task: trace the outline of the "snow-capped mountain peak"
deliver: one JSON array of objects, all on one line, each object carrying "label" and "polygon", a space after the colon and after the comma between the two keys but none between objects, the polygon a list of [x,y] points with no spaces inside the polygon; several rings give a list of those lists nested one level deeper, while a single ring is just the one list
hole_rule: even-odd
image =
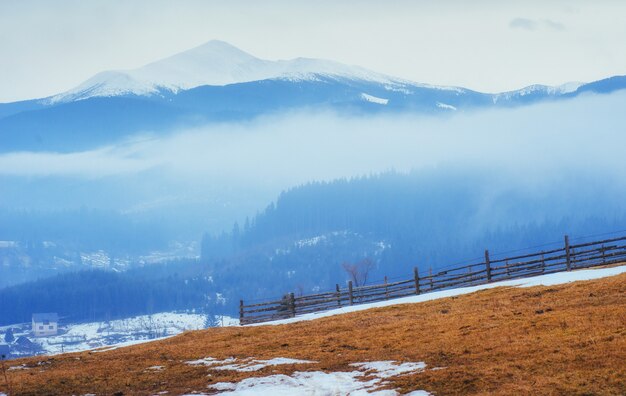
[{"label": "snow-capped mountain peak", "polygon": [[[397,78],[374,72],[361,67],[343,64],[335,61],[302,57],[288,60],[267,60],[256,57],[224,41],[213,40],[199,46],[132,70],[105,71],[96,75],[73,89],[40,101],[44,105],[78,101],[94,97],[111,97],[131,95],[163,97],[201,86],[221,86],[265,80],[285,80],[293,82],[305,81],[327,83],[332,81],[355,88],[362,93],[356,94],[353,99],[379,104],[395,103],[399,105],[411,97],[418,101],[424,97],[417,93],[426,91],[433,92],[440,100],[429,101],[427,108],[451,110],[456,108],[458,103],[455,98],[469,95],[489,97],[492,104],[526,102],[542,98],[553,98],[576,93],[582,83],[569,83],[558,86],[531,85],[519,90],[494,94],[483,94],[463,88],[423,84]],[[375,85],[372,90],[363,90],[363,85]]]},{"label": "snow-capped mountain peak", "polygon": [[50,98],[49,103],[74,101],[96,96],[145,95],[154,95],[164,91],[176,92],[204,85],[220,86],[237,83],[279,78],[293,80],[314,80],[321,76],[364,80],[390,84],[400,82],[385,75],[372,72],[363,68],[345,65],[337,62],[319,59],[301,58],[274,61],[259,59],[223,41],[213,40],[202,45],[133,70],[107,71],[98,74],[73,89]]}]

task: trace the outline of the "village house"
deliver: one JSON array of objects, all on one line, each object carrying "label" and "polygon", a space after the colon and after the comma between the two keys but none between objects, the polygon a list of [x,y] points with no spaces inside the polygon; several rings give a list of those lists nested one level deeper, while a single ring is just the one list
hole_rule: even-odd
[{"label": "village house", "polygon": [[50,336],[58,334],[58,317],[57,313],[36,313],[32,315],[32,330],[33,334],[37,337],[42,336]]}]

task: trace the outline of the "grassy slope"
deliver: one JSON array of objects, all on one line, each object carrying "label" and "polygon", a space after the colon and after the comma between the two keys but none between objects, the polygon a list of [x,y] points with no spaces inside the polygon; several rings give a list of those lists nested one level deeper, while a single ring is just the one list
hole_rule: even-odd
[{"label": "grassy slope", "polygon": [[[610,278],[548,287],[490,289],[468,295],[415,304],[401,305],[287,325],[235,328],[221,328],[190,332],[165,340],[106,352],[69,354],[48,358],[30,358],[10,363],[34,366],[29,370],[13,370],[8,373],[15,394],[116,394],[153,394],[167,389],[172,394],[194,391],[206,391],[207,384],[224,381],[237,381],[250,376],[264,376],[277,373],[289,374],[295,371],[352,371],[348,363],[374,360],[423,361],[430,367],[445,368],[391,379],[391,387],[403,392],[421,388],[439,395],[470,394],[565,394],[569,395],[626,394],[626,274]],[[206,367],[192,367],[182,362],[209,356],[217,358],[238,357],[270,358],[285,357],[314,360],[317,364],[269,367],[252,373],[210,370]],[[165,370],[158,372],[145,369],[157,365],[165,366]],[[0,389],[5,390],[4,380],[0,377]]]}]

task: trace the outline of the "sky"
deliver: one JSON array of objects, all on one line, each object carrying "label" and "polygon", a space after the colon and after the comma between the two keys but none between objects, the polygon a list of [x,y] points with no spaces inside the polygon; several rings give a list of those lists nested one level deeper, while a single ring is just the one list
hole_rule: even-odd
[{"label": "sky", "polygon": [[0,0],[0,103],[49,96],[72,88],[100,71],[116,69],[132,69],[214,39],[226,41],[258,57],[271,60],[301,57],[324,58],[361,66],[379,72],[423,83],[462,86],[486,92],[506,91],[537,83],[555,85],[571,81],[591,81],[614,75],[626,75],[626,2],[622,1],[539,0],[517,1],[478,0],[470,2],[457,0],[425,1],[413,0],[383,1],[361,0],[331,1],[242,1],[84,0]]}]

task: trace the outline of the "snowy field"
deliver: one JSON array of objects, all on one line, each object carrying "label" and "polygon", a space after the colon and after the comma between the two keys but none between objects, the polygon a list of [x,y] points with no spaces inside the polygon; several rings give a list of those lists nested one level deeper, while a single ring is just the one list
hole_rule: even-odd
[{"label": "snowy field", "polygon": [[[401,363],[393,361],[374,361],[349,364],[355,369],[349,372],[334,372],[328,373],[319,371],[309,372],[295,372],[289,376],[281,374],[262,377],[247,378],[237,383],[224,382],[208,385],[211,390],[218,391],[220,395],[238,396],[271,395],[275,396],[308,395],[312,396],[331,395],[340,395],[363,396],[369,395],[384,396],[395,396],[399,393],[393,389],[377,390],[388,383],[384,380],[392,377],[426,371],[426,364],[422,362],[409,362]],[[217,370],[230,370],[242,372],[257,371],[263,367],[285,364],[299,364],[303,365],[316,362],[284,358],[276,358],[268,360],[240,359],[233,358],[219,360],[210,357],[186,363],[192,365],[205,365]],[[422,390],[410,392],[408,396],[425,396],[430,394]]]},{"label": "snowy field", "polygon": [[417,303],[466,294],[481,290],[499,287],[518,287],[547,286],[578,281],[590,280],[617,275],[626,272],[626,265],[608,268],[579,270],[568,272],[563,272],[520,279],[497,282],[483,285],[446,290],[419,295],[372,303],[351,306],[320,312],[307,314],[287,319],[248,325],[249,326],[256,326],[275,325],[292,323],[311,320],[347,313],[401,304],[406,304]]},{"label": "snowy field", "polygon": [[[15,338],[25,336],[34,343],[40,345],[43,354],[52,355],[67,352],[75,352],[100,348],[110,349],[114,347],[126,346],[160,339],[173,336],[189,330],[197,330],[205,328],[207,316],[203,314],[165,312],[155,314],[138,316],[124,319],[101,322],[93,322],[61,326],[61,331],[59,335],[46,337],[32,337],[30,333],[30,324],[25,324],[5,326],[0,330],[4,331],[11,326],[15,331]],[[214,323],[218,326],[231,326],[238,325],[238,320],[225,316],[216,316]]]}]

